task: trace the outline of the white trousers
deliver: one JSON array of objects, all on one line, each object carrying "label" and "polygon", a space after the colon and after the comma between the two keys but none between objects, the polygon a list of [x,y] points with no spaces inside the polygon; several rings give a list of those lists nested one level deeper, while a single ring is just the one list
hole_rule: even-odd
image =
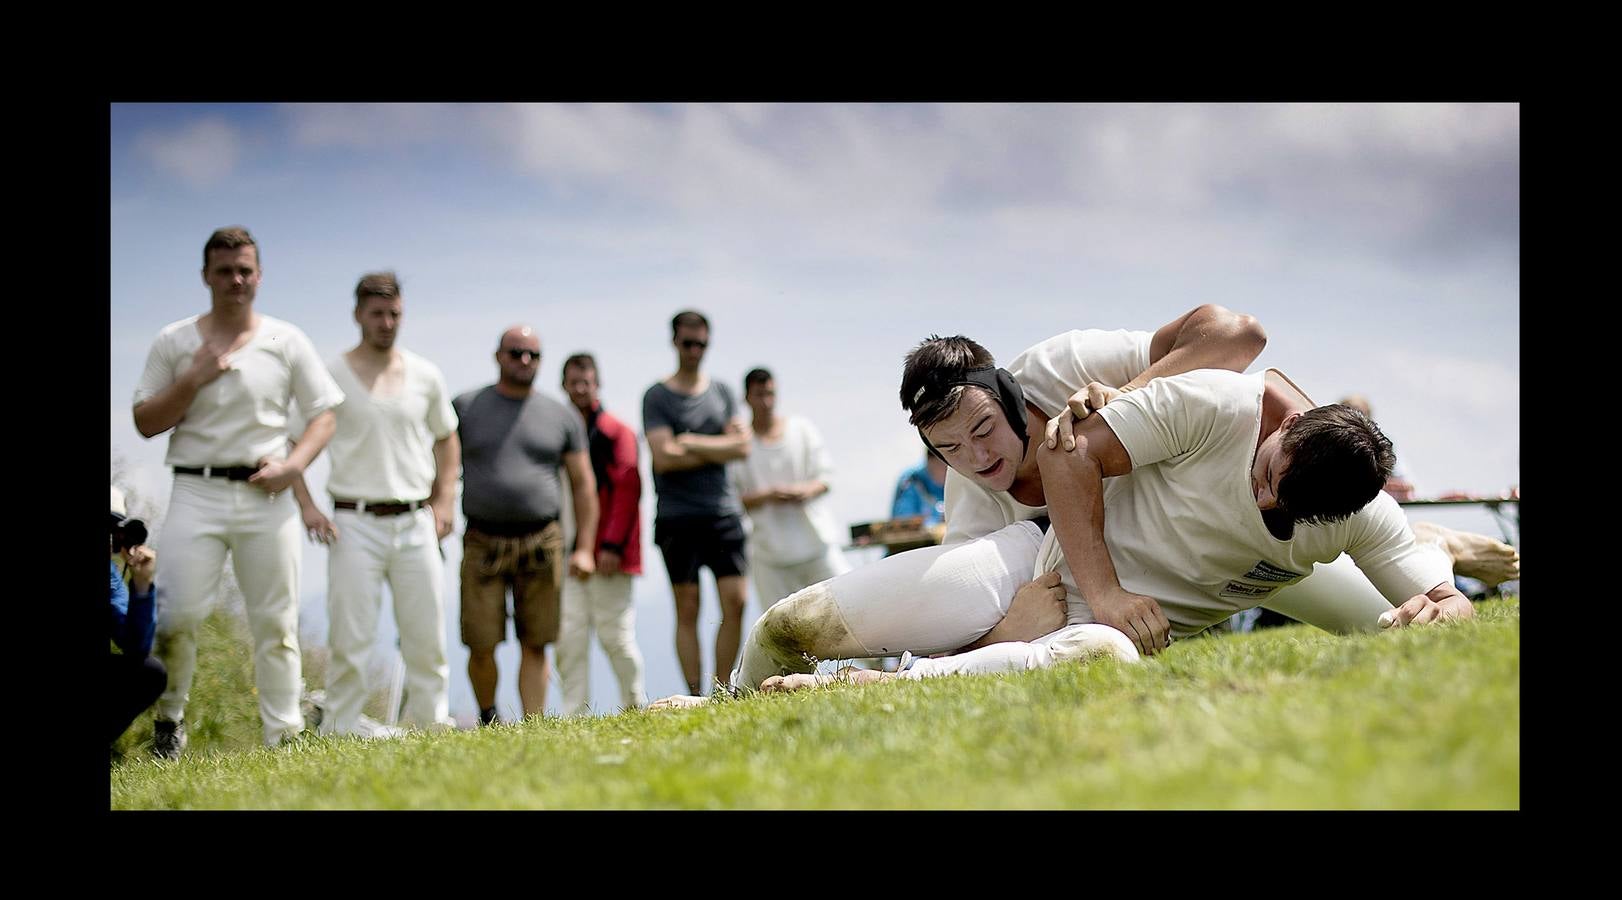
[{"label": "white trousers", "polygon": [[838,547],[829,547],[823,555],[806,562],[792,565],[778,565],[750,558],[751,574],[762,609],[769,607],[778,601],[803,588],[851,571],[851,567]]},{"label": "white trousers", "polygon": [[751,628],[730,682],[748,692],[773,675],[813,671],[819,660],[898,656],[907,650],[922,655],[958,649],[985,634],[1003,618],[1018,587],[1030,580],[1042,534],[1035,522],[1019,522],[986,536],[962,543],[922,548],[887,557],[796,592],[768,608]]},{"label": "white trousers", "polygon": [[243,595],[253,648],[254,672],[265,745],[275,745],[285,736],[303,731],[304,721],[299,705],[302,683],[297,624],[301,555],[301,518],[292,491],[283,491],[272,501],[264,491],[246,483],[177,474],[158,546],[163,591],[157,617],[155,653],[168,671],[167,688],[156,704],[159,719],[182,721],[196,665],[196,630],[217,601],[227,551]]},{"label": "white trousers", "polygon": [[644,664],[636,640],[632,577],[625,574],[595,574],[584,580],[566,575],[562,592],[559,633],[555,651],[564,715],[583,715],[589,710],[590,634],[594,629],[614,671],[620,688],[622,708],[630,709],[647,705],[644,683]]},{"label": "white trousers", "polygon": [[444,625],[444,566],[431,509],[423,508],[408,514],[385,517],[349,510],[336,510],[333,518],[340,537],[329,550],[327,599],[331,656],[327,673],[326,704],[321,725],[321,734],[362,734],[361,712],[367,698],[366,667],[375,643],[384,581],[388,583],[399,633],[399,650],[405,662],[405,701],[400,720],[416,726],[455,725],[448,712],[448,666]]},{"label": "white trousers", "polygon": [[934,659],[919,659],[899,675],[903,678],[916,679],[955,674],[985,674],[1031,670],[1070,660],[1084,660],[1100,656],[1108,656],[1134,663],[1141,658],[1137,649],[1124,633],[1110,626],[1097,624],[1082,624],[1068,626],[1031,642],[1005,642],[992,644],[970,652]]},{"label": "white trousers", "polygon": [[[1033,522],[1017,522],[987,536],[961,543],[919,549],[891,556],[791,594],[766,610],[749,631],[732,684],[742,690],[755,690],[766,677],[813,671],[818,660],[897,656],[908,650],[921,656],[953,650],[977,640],[1002,620],[1018,588],[1063,560],[1048,553],[1051,543]],[[1071,589],[1068,626],[1035,642],[999,644],[943,660],[918,661],[909,677],[1032,668],[1100,653],[1129,657],[1109,631],[1126,639],[1119,631],[1092,623],[1090,611]],[[1312,575],[1270,597],[1268,607],[1324,629],[1340,633],[1376,629],[1379,614],[1393,607],[1345,555],[1333,563],[1316,566]],[[1190,617],[1180,607],[1164,605],[1176,638],[1199,631],[1177,628],[1178,619]]]}]

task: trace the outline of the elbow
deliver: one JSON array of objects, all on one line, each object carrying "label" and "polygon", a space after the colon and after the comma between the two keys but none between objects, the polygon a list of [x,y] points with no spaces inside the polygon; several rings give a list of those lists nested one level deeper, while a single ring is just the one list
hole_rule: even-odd
[{"label": "elbow", "polygon": [[1258,357],[1267,344],[1267,334],[1257,318],[1247,314],[1236,314],[1235,327],[1236,331],[1235,338],[1236,342],[1247,349],[1252,360]]},{"label": "elbow", "polygon": [[157,428],[155,423],[148,417],[144,416],[138,407],[133,414],[134,424],[138,433],[144,438],[149,439],[161,433],[162,429]]},{"label": "elbow", "polygon": [[334,410],[327,409],[322,411],[310,420],[309,426],[313,436],[324,441],[331,438],[336,433],[336,415]]},{"label": "elbow", "polygon": [[1204,304],[1196,309],[1192,322],[1205,335],[1232,349],[1234,356],[1234,371],[1243,371],[1265,348],[1267,341],[1266,332],[1257,318],[1251,315],[1235,312],[1217,304]]}]

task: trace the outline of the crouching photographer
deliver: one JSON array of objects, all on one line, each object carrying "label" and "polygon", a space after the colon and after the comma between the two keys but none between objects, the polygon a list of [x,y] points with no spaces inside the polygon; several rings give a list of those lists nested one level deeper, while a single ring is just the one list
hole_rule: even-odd
[{"label": "crouching photographer", "polygon": [[116,741],[139,714],[155,702],[166,687],[167,675],[164,666],[151,655],[155,630],[155,553],[146,545],[147,529],[142,521],[127,517],[123,492],[114,486],[111,490],[110,563],[110,637],[114,646],[110,656],[108,677],[112,719],[109,742]]}]

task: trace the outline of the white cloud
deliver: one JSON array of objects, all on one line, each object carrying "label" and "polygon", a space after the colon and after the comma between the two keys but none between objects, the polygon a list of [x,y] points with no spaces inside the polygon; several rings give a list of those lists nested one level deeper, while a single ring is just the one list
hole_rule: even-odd
[{"label": "white cloud", "polygon": [[220,118],[205,118],[180,128],[168,131],[148,131],[135,138],[136,153],[159,170],[197,189],[212,187],[231,175],[236,169],[242,155],[244,141],[236,128]]},{"label": "white cloud", "polygon": [[1377,356],[1377,366],[1400,374],[1414,396],[1429,408],[1449,410],[1457,418],[1504,423],[1514,428],[1519,422],[1520,382],[1517,362],[1514,367],[1503,361],[1387,350]]}]

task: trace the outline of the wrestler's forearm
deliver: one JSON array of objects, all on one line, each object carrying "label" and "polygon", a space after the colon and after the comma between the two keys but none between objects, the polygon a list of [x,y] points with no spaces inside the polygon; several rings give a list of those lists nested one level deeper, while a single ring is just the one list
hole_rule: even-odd
[{"label": "wrestler's forearm", "polygon": [[1091,601],[1122,589],[1104,539],[1103,471],[1098,460],[1079,447],[1077,451],[1061,462],[1062,477],[1051,477],[1049,468],[1043,468],[1044,487],[1048,504],[1048,513],[1060,547],[1076,580],[1076,585],[1083,597]]}]

